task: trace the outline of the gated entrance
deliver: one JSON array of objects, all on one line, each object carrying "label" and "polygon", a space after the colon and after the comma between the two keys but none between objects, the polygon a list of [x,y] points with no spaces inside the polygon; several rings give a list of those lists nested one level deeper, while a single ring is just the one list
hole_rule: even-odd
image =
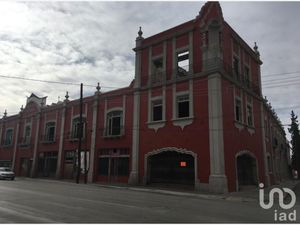
[{"label": "gated entrance", "polygon": [[192,155],[178,152],[174,151],[166,151],[161,153],[149,156],[148,161],[148,169],[149,177],[148,182],[153,183],[166,183],[181,184],[185,184],[194,185],[195,181],[195,171],[194,158]]},{"label": "gated entrance", "polygon": [[57,152],[47,152],[43,153],[40,153],[39,157],[38,166],[38,176],[45,177],[54,177],[56,172],[57,162]]},{"label": "gated entrance", "polygon": [[238,155],[236,160],[237,160],[236,164],[237,168],[238,184],[240,188],[241,185],[256,185],[258,184],[257,175],[257,169],[256,160],[253,155],[252,157],[250,154],[245,153],[240,155]]}]

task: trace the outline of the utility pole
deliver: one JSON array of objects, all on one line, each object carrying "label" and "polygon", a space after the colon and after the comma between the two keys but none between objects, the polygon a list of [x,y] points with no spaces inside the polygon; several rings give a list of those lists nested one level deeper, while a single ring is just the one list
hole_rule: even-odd
[{"label": "utility pole", "polygon": [[[87,147],[85,144],[84,153],[84,183],[87,184]],[[87,135],[87,132],[85,132],[85,135]],[[86,123],[85,130],[87,126],[87,125]],[[86,119],[88,117],[85,117],[85,121]],[[85,140],[86,142],[86,139]]]},{"label": "utility pole", "polygon": [[82,144],[83,128],[82,114],[83,98],[83,85],[81,82],[80,89],[80,113],[79,122],[78,139],[78,153],[77,157],[78,161],[78,167],[77,172],[76,183],[79,183],[80,176],[81,170],[81,148]]}]

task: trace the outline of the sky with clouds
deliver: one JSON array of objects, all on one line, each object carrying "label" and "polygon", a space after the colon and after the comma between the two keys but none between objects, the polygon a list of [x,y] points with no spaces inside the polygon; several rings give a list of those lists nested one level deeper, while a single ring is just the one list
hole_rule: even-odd
[{"label": "sky with clouds", "polygon": [[[134,52],[132,51],[139,26],[143,27],[143,36],[147,37],[166,29],[195,18],[205,2],[79,2],[7,2],[0,2],[0,76],[12,76],[53,81],[90,84],[96,86],[97,82],[101,82],[102,92],[129,85],[134,76]],[[284,124],[289,123],[289,115],[292,108],[300,117],[300,101],[298,96],[300,85],[300,62],[299,57],[300,47],[299,43],[300,37],[300,2],[221,2],[224,18],[241,37],[252,47],[257,42],[263,63],[262,70],[263,94],[267,96]],[[63,99],[67,90],[72,100],[79,97],[79,86],[51,84],[0,77],[1,86],[0,91],[0,113],[7,109],[9,115],[18,113],[20,107],[26,103],[26,99],[32,92],[39,96],[48,96],[47,104]],[[84,95],[90,95],[96,90],[92,87],[84,87]]]}]

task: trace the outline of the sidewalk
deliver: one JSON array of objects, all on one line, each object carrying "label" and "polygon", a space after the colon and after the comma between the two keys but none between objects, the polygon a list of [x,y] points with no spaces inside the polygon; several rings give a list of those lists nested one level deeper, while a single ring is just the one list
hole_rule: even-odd
[{"label": "sidewalk", "polygon": [[[252,187],[245,188],[238,192],[234,192],[226,194],[226,199],[229,200],[234,200],[239,199],[243,201],[259,201],[259,187],[252,186]],[[269,193],[272,188],[280,188],[280,189],[284,188],[288,188],[292,190],[293,190],[300,181],[298,180],[285,180],[279,184],[264,188],[265,194],[264,196],[266,201],[268,201],[268,197],[270,196],[266,193]],[[276,194],[275,197],[278,197]]]},{"label": "sidewalk", "polygon": [[[233,201],[252,202],[259,202],[259,187],[253,186],[247,187],[243,187],[241,191],[237,192],[233,192],[224,194],[218,194],[207,192],[201,191],[195,191],[191,189],[169,189],[168,187],[146,186],[131,186],[127,184],[110,184],[96,183],[95,185],[103,187],[111,188],[126,189],[136,191],[148,192],[166,194],[179,196],[194,197],[202,198],[207,199],[220,199]],[[298,180],[285,180],[281,184],[275,185],[265,188],[265,193],[269,193],[272,188],[288,188],[293,190],[298,183],[299,185],[300,181]],[[265,200],[268,200],[268,194],[265,194]]]},{"label": "sidewalk", "polygon": [[[224,194],[218,194],[202,191],[196,191],[190,187],[186,187],[163,185],[155,186],[157,185],[139,186],[133,186],[128,184],[124,184],[116,183],[118,184],[96,183],[90,183],[86,184],[91,186],[107,188],[124,189],[133,191],[148,192],[160,194],[164,194],[177,196],[192,197],[200,198],[205,199],[214,199],[234,201],[247,202],[259,202],[259,187],[253,186],[243,187],[241,191],[237,192],[233,192]],[[296,186],[296,185],[300,183],[300,180],[286,180],[280,184],[265,188],[265,200],[268,200],[268,195],[269,191],[273,188],[289,188],[293,190]],[[38,180],[50,182],[63,182],[67,183],[74,182],[73,180],[66,180],[44,179],[35,178],[32,180]],[[32,179],[30,178],[24,178],[27,179]]]}]

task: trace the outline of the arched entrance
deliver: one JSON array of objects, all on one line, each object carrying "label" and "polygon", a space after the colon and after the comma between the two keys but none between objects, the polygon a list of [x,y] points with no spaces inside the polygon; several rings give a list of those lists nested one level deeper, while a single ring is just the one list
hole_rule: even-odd
[{"label": "arched entrance", "polygon": [[247,151],[244,151],[237,155],[236,160],[237,175],[237,179],[238,191],[242,186],[251,185],[257,185],[258,183],[258,179],[257,162],[255,156],[251,153]]},{"label": "arched entrance", "polygon": [[184,151],[179,149],[173,148],[163,149],[157,150],[147,154],[145,158],[147,166],[145,168],[146,183],[160,183],[192,185],[195,185],[195,178],[197,177],[196,170],[197,165],[196,165],[196,154],[189,151]]}]

